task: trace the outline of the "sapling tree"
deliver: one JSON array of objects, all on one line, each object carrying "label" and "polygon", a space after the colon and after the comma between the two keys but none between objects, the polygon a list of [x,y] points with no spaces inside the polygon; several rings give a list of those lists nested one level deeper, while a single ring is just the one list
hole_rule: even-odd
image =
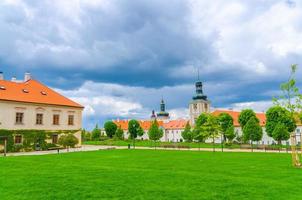
[{"label": "sapling tree", "polygon": [[133,142],[133,146],[135,149],[135,139],[136,139],[138,135],[142,135],[143,133],[143,131],[138,121],[134,119],[133,119],[129,121],[128,126],[128,131]]},{"label": "sapling tree", "polygon": [[[279,146],[281,144],[283,140],[288,140],[289,138],[289,133],[294,131],[296,128],[296,123],[294,118],[291,114],[286,108],[279,106],[274,106],[270,108],[269,108],[266,113],[266,125],[265,125],[268,136],[272,137],[277,141],[278,141]],[[276,129],[275,136],[273,134],[276,128],[278,128],[278,132]],[[286,130],[287,131],[281,131],[285,126]]]},{"label": "sapling tree", "polygon": [[213,147],[213,151],[215,151],[215,138],[217,138],[220,134],[220,126],[217,117],[214,116],[210,114],[208,114],[206,122],[201,126],[201,133],[207,138],[211,138],[212,140]]},{"label": "sapling tree", "polygon": [[190,122],[187,122],[184,130],[181,134],[183,139],[188,142],[192,142],[193,138],[193,130],[192,132],[191,127],[189,123]]},{"label": "sapling tree", "polygon": [[121,126],[119,126],[116,131],[115,136],[117,139],[123,140],[124,138],[124,132],[121,128]]},{"label": "sapling tree", "polygon": [[101,132],[99,128],[98,129],[98,124],[96,124],[95,128],[92,130],[91,137],[92,140],[96,141],[100,140],[100,136]]},{"label": "sapling tree", "polygon": [[221,128],[221,132],[224,140],[226,140],[227,139],[226,134],[228,128],[233,126],[233,119],[231,115],[227,113],[222,113],[218,116],[218,120],[220,124]]},{"label": "sapling tree", "polygon": [[257,118],[251,117],[247,123],[245,125],[243,129],[243,137],[244,141],[250,141],[251,147],[253,150],[253,141],[260,141],[262,139],[263,133],[262,129],[259,123],[260,122],[255,119]]},{"label": "sapling tree", "polygon": [[152,123],[150,129],[149,128],[148,133],[149,139],[154,141],[154,146],[156,149],[156,141],[160,140],[160,139],[163,135],[163,130],[159,128],[159,126],[157,120],[155,119]]}]

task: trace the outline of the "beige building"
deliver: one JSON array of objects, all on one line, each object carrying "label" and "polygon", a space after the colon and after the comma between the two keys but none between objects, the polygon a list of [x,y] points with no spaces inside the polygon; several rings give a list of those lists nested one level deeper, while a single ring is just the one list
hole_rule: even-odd
[{"label": "beige building", "polygon": [[[0,129],[9,130],[42,130],[52,132],[51,136],[47,142],[52,143],[57,143],[61,132],[73,132],[79,140],[79,145],[81,145],[82,113],[83,106],[65,97],[37,81],[32,79],[29,73],[26,73],[24,80],[19,81],[14,78],[10,81],[4,80],[3,74],[0,72]],[[14,136],[14,144],[22,143],[22,134]]]}]

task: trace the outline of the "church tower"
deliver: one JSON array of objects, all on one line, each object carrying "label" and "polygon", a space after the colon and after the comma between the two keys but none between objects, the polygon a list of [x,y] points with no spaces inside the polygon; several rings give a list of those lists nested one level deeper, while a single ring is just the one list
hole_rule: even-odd
[{"label": "church tower", "polygon": [[169,119],[170,117],[169,118],[169,114],[170,113],[166,112],[165,107],[165,103],[163,99],[163,97],[160,104],[160,112],[157,113],[157,118],[163,120]]},{"label": "church tower", "polygon": [[198,80],[195,84],[196,89],[196,93],[193,97],[189,105],[190,124],[195,126],[195,122],[199,115],[203,113],[209,113],[210,111],[210,101],[208,101],[207,96],[203,94],[203,88],[202,90],[203,85],[201,81],[200,82],[199,78],[198,76]]}]

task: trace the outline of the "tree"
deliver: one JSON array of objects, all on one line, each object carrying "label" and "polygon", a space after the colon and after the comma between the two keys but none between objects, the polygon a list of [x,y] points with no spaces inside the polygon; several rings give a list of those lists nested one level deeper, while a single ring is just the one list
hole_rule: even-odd
[{"label": "tree", "polygon": [[199,116],[196,121],[196,127],[200,127],[201,126],[207,121],[208,115],[204,113],[203,113],[200,115]]},{"label": "tree", "polygon": [[152,123],[150,129],[148,131],[148,135],[150,140],[153,140],[155,144],[155,149],[156,147],[156,141],[160,139],[163,135],[163,130],[159,128],[157,120],[155,119]]},{"label": "tree", "polygon": [[[289,111],[285,108],[278,106],[274,106],[270,108],[269,108],[266,113],[266,125],[265,125],[268,136],[273,137],[277,142],[278,140],[278,144],[281,144],[282,140],[287,140],[289,139],[288,132],[293,132],[296,128],[296,123],[294,118]],[[278,125],[278,130],[276,133],[278,132],[278,137],[275,137],[279,139],[275,139],[274,135],[273,134]],[[282,124],[287,130],[287,131],[280,132],[280,129],[284,127],[279,128]],[[279,135],[283,132],[284,136]]]},{"label": "tree", "polygon": [[135,139],[136,139],[138,135],[142,133],[142,128],[140,126],[139,122],[136,120],[133,119],[129,121],[128,126],[128,131],[130,135],[130,137],[133,141],[133,145],[135,149]]},{"label": "tree", "polygon": [[[291,116],[294,116],[295,112],[301,113],[302,105],[302,95],[299,90],[299,89],[296,85],[296,80],[295,76],[297,68],[297,64],[294,64],[290,66],[291,70],[290,75],[287,81],[287,82],[281,84],[280,86],[281,92],[282,90],[282,95],[273,99],[274,104],[278,106],[282,107],[288,110],[291,114]],[[299,167],[301,166],[300,160],[296,148],[296,144],[291,144],[292,149],[292,161],[294,166]],[[291,132],[293,138],[295,139],[296,137],[295,133]]]},{"label": "tree", "polygon": [[218,116],[218,120],[220,124],[221,130],[223,136],[224,142],[227,138],[226,133],[228,129],[230,129],[229,131],[229,135],[230,133],[232,128],[230,127],[233,127],[233,120],[232,116],[227,113],[222,113]]},{"label": "tree", "polygon": [[123,140],[124,138],[124,132],[121,128],[121,126],[119,126],[116,131],[115,136],[117,139]]},{"label": "tree", "polygon": [[259,120],[256,116],[255,112],[251,109],[246,109],[242,110],[242,111],[239,116],[239,122],[242,129],[244,128],[244,127],[251,118],[253,118],[257,121],[255,122],[259,122]]},{"label": "tree", "polygon": [[245,125],[243,129],[243,137],[244,141],[250,141],[251,143],[251,148],[252,146],[252,142],[254,141],[258,141],[262,139],[263,132],[261,127],[259,123],[259,119],[257,122],[256,118],[252,117],[251,117],[247,123]]},{"label": "tree", "polygon": [[116,132],[117,128],[117,126],[114,122],[110,121],[106,121],[108,122],[105,122],[104,126],[106,134],[109,138],[112,138]]},{"label": "tree", "polygon": [[192,142],[193,138],[193,133],[191,129],[191,127],[189,123],[190,122],[187,122],[185,127],[184,132],[183,130],[181,134],[182,136],[182,137],[185,141]]},{"label": "tree", "polygon": [[278,144],[281,144],[281,141],[284,140],[288,140],[290,138],[290,134],[287,127],[282,123],[278,123],[275,128],[272,134],[272,136],[274,139],[274,140],[278,141]]},{"label": "tree", "polygon": [[96,124],[95,128],[92,130],[91,137],[92,140],[96,141],[100,140],[100,136],[101,132],[99,128],[98,129],[98,124]]},{"label": "tree", "polygon": [[215,151],[215,138],[219,136],[220,134],[220,126],[217,117],[214,116],[208,113],[206,122],[200,127],[201,129],[201,134],[206,138],[211,138],[212,140],[213,147],[213,151]]},{"label": "tree", "polygon": [[72,134],[66,134],[62,135],[59,139],[59,141],[57,142],[65,148],[67,147],[69,151],[70,146],[72,148],[76,147],[74,146],[79,143],[79,140]]},{"label": "tree", "polygon": [[236,136],[235,131],[235,129],[233,125],[230,126],[226,129],[225,134],[226,137],[229,142],[232,142]]}]

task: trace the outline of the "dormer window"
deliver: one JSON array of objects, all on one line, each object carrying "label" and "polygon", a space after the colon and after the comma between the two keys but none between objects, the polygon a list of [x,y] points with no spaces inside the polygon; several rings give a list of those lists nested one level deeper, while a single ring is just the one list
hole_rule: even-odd
[{"label": "dormer window", "polygon": [[29,93],[30,92],[26,89],[21,90],[25,93]]},{"label": "dormer window", "polygon": [[5,90],[7,89],[3,86],[0,86],[0,90]]},{"label": "dormer window", "polygon": [[48,94],[44,91],[41,91],[42,96],[43,95],[47,95]]}]

